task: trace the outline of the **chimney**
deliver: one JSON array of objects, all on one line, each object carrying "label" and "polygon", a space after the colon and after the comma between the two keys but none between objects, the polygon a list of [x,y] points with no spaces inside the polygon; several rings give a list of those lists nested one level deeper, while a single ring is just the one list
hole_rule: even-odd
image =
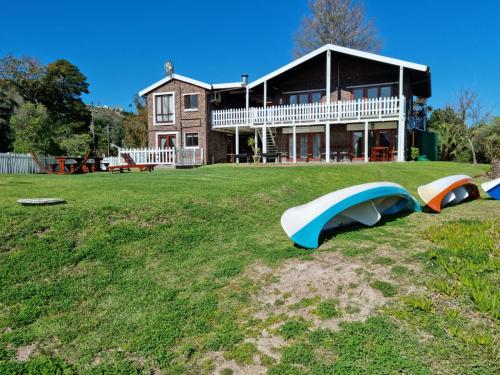
[{"label": "chimney", "polygon": [[242,74],[241,77],[242,86],[246,86],[248,83],[248,74]]}]

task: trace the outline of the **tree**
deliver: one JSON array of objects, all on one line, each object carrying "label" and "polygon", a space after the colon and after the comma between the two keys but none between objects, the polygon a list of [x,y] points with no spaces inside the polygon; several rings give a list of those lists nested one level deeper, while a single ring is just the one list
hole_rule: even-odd
[{"label": "tree", "polygon": [[490,125],[484,125],[479,127],[477,133],[478,142],[481,147],[484,154],[487,162],[493,162],[500,159],[500,117],[494,117]]},{"label": "tree", "polygon": [[45,67],[33,59],[27,57],[17,58],[10,55],[0,59],[0,81],[14,89],[25,101],[44,104],[54,124],[61,125],[72,124],[77,127],[75,131],[79,132],[86,131],[90,122],[90,112],[81,99],[81,94],[89,94],[86,78],[75,65],[66,60],[56,60]]},{"label": "tree", "polygon": [[129,147],[146,147],[148,144],[148,121],[147,105],[143,99],[137,96],[134,98],[134,102],[137,113],[130,113],[126,114],[124,121],[125,144]]},{"label": "tree", "polygon": [[70,137],[63,139],[60,143],[60,147],[65,151],[67,155],[78,156],[83,156],[87,154],[90,149],[90,144],[92,140],[90,134],[84,133],[82,134],[75,134]]},{"label": "tree", "polygon": [[303,18],[300,29],[295,36],[295,43],[294,56],[299,57],[326,44],[330,43],[345,47],[371,52],[379,52],[382,46],[377,29],[372,21],[366,20],[364,6],[357,0],[311,0],[309,7],[311,14]]},{"label": "tree", "polygon": [[52,144],[51,121],[47,110],[42,104],[38,103],[25,102],[20,107],[18,111],[11,117],[10,122],[11,127],[15,134],[14,151],[25,153],[35,151],[44,154],[49,154],[53,146]]},{"label": "tree", "polygon": [[50,114],[53,121],[58,124],[72,124],[74,128],[73,132],[79,133],[88,131],[91,115],[89,110],[82,100],[80,95],[89,93],[86,77],[81,73],[77,67],[66,60],[61,59],[49,64],[48,65],[44,75],[41,77],[37,100],[46,106]]},{"label": "tree", "polygon": [[438,109],[433,112],[428,123],[428,129],[438,134],[439,160],[457,160],[463,148],[462,127],[460,118],[452,107],[448,106],[443,109]]},{"label": "tree", "polygon": [[483,106],[479,100],[477,93],[469,90],[463,90],[459,93],[455,111],[460,119],[462,126],[462,135],[471,152],[474,166],[477,162],[475,144],[477,136],[478,126],[488,123],[489,113],[486,113]]},{"label": "tree", "polygon": [[15,110],[20,104],[22,100],[16,92],[12,89],[0,83],[0,152],[6,152],[11,150],[12,143],[14,139],[14,134],[10,126],[10,119]]},{"label": "tree", "polygon": [[108,142],[122,147],[122,141],[124,137],[124,131],[123,126],[125,115],[121,108],[103,107],[94,107],[93,112],[95,135],[95,149],[97,154],[108,154]]}]

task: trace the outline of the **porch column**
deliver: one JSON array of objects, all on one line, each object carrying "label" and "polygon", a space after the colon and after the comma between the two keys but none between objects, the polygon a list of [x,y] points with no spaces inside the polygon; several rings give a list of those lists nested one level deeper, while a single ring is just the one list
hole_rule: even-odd
[{"label": "porch column", "polygon": [[331,50],[327,50],[326,69],[326,103],[330,104],[331,100]]},{"label": "porch column", "polygon": [[[326,102],[329,107],[331,100],[331,50],[327,50],[326,61]],[[328,121],[325,126],[325,160],[328,164],[330,161],[330,124]]]},{"label": "porch column", "polygon": [[399,77],[399,110],[398,133],[398,137],[397,162],[405,162],[405,100],[403,92],[403,86],[404,82],[403,80],[404,74],[404,70],[403,66],[400,66]]},{"label": "porch column", "polygon": [[248,124],[250,123],[249,114],[249,88],[247,84],[246,89],[245,105],[246,113],[246,123]]},{"label": "porch column", "polygon": [[369,159],[369,155],[368,144],[369,146],[368,139],[368,125],[369,125],[368,121],[365,121],[364,126],[364,162],[368,163]]},{"label": "porch column", "polygon": [[296,163],[297,163],[297,150],[296,143],[297,145],[296,136],[296,126],[294,123],[293,128],[293,133],[292,137],[293,147],[293,162]]},{"label": "porch column", "polygon": [[[236,126],[235,129],[235,153],[238,154],[239,154],[239,126]],[[237,156],[236,161],[236,163],[239,163],[239,159]]]},{"label": "porch column", "polygon": [[[264,85],[263,90],[264,91],[263,98],[264,117],[263,132],[262,142],[263,144],[262,151],[265,155],[267,152],[267,81],[264,81]],[[263,157],[263,164],[267,163],[267,157]]]},{"label": "porch column", "polygon": [[258,154],[257,150],[258,148],[258,128],[255,128],[255,133],[254,137],[255,141],[255,146],[256,154]]},{"label": "porch column", "polygon": [[330,122],[327,122],[325,126],[325,160],[328,164],[330,161]]}]

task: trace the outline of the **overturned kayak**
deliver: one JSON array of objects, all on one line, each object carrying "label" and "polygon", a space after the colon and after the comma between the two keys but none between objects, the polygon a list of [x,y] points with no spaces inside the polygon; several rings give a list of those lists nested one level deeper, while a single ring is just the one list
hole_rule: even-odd
[{"label": "overturned kayak", "polygon": [[434,181],[426,185],[423,185],[418,188],[418,193],[427,206],[436,212],[441,212],[441,209],[450,204],[457,204],[468,199],[478,199],[480,196],[478,189],[472,178],[466,175],[452,175]]},{"label": "overturned kayak", "polygon": [[358,185],[332,192],[303,205],[291,208],[284,212],[281,218],[281,225],[288,236],[298,245],[308,248],[317,248],[319,244],[319,236],[322,231],[357,222],[369,226],[376,224],[384,214],[395,214],[403,210],[420,211],[420,205],[411,195],[408,191],[398,184],[387,182],[377,182]]},{"label": "overturned kayak", "polygon": [[492,198],[496,200],[500,200],[500,178],[491,181],[485,182],[481,184],[482,189]]}]

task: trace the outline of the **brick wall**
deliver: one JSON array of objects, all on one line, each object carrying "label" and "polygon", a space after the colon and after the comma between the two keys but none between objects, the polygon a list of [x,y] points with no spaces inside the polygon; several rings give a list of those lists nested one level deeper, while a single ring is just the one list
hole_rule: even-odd
[{"label": "brick wall", "polygon": [[[149,147],[157,147],[157,139],[159,134],[166,133],[176,133],[177,147],[185,147],[184,140],[185,133],[198,133],[199,137],[199,147],[204,149],[205,156],[205,160],[209,161],[208,148],[208,134],[209,130],[208,117],[208,91],[204,88],[174,79],[159,87],[154,90],[147,95],[148,115],[148,141]],[[154,125],[154,113],[153,108],[154,98],[154,94],[166,93],[169,92],[174,92],[175,121],[171,124]],[[184,94],[198,94],[198,111],[186,111],[184,108]]]}]

